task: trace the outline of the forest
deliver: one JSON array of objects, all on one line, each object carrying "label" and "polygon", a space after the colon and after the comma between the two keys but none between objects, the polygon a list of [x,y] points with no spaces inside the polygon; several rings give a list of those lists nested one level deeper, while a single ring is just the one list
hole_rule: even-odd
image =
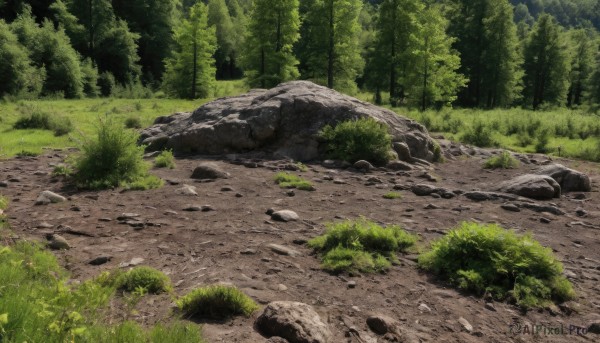
[{"label": "forest", "polygon": [[534,110],[564,107],[597,111],[600,103],[600,55],[599,50],[600,0],[369,0],[209,0],[205,1],[177,0],[84,0],[0,0],[0,96],[11,99],[106,97],[121,93],[140,98],[156,96],[193,99],[210,97],[216,80],[244,79],[249,86],[267,88],[288,80],[305,79],[351,94],[370,92],[374,102],[423,110],[449,107],[494,109],[517,106]]}]

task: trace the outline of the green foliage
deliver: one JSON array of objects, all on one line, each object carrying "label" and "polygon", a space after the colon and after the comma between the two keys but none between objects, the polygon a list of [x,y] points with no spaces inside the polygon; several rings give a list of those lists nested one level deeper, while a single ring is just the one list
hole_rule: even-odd
[{"label": "green foliage", "polygon": [[296,188],[300,190],[313,191],[314,187],[312,183],[298,176],[285,172],[280,172],[275,175],[274,179],[277,184],[282,188]]},{"label": "green foliage", "polygon": [[297,78],[299,74],[297,67],[298,62],[292,51],[294,45],[299,39],[300,16],[298,11],[299,5],[299,0],[255,0],[253,5],[247,30],[247,34],[242,57],[242,63],[245,69],[245,74],[250,85],[265,88],[270,88],[282,82]]},{"label": "green foliage", "polygon": [[52,172],[52,176],[63,176],[67,177],[72,175],[73,171],[70,166],[64,164],[60,164],[60,165],[55,166]]},{"label": "green foliage", "polygon": [[380,164],[384,164],[390,159],[391,137],[388,132],[385,124],[380,123],[371,118],[366,118],[338,123],[335,127],[325,126],[321,132],[321,136],[327,143],[327,152],[330,157],[334,159],[344,160],[352,163],[361,160],[367,160],[373,163]]},{"label": "green foliage", "polygon": [[0,196],[0,210],[3,210],[7,208],[8,204],[9,203],[7,198],[1,195]]},{"label": "green foliage", "polygon": [[154,162],[154,166],[158,168],[165,168],[174,169],[176,166],[174,158],[172,151],[168,150],[164,150],[166,151],[163,151],[155,158]]},{"label": "green foliage", "polygon": [[53,116],[51,113],[45,112],[37,108],[29,108],[27,111],[27,115],[21,117],[13,124],[13,128],[18,130],[33,129],[40,129],[53,131],[55,136],[62,136],[70,133],[73,129],[73,125],[69,118],[57,116]]},{"label": "green foliage", "polygon": [[217,48],[216,44],[215,27],[208,27],[207,6],[201,2],[197,2],[190,10],[189,19],[183,20],[174,32],[174,40],[177,47],[172,57],[165,60],[166,70],[163,82],[163,87],[166,93],[177,97],[193,99],[200,97],[207,97],[214,81],[215,75],[213,56]]},{"label": "green foliage", "polygon": [[100,94],[100,90],[98,85],[98,81],[99,77],[97,68],[93,64],[89,58],[85,59],[81,62],[81,69],[83,81],[83,90],[84,94],[88,97],[96,97]]},{"label": "green foliage", "polygon": [[211,318],[218,319],[227,318],[238,315],[249,316],[259,308],[257,304],[252,299],[236,288],[231,286],[217,285],[198,288],[177,300],[177,305],[184,315],[190,317]]},{"label": "green foliage", "polygon": [[142,127],[141,120],[139,117],[135,116],[131,116],[127,118],[126,119],[124,124],[126,128],[131,129],[139,129]]},{"label": "green foliage", "polygon": [[562,264],[553,257],[551,249],[543,247],[529,235],[521,236],[493,224],[486,225],[464,222],[445,236],[433,242],[430,250],[419,256],[419,263],[422,268],[429,270],[458,287],[479,294],[486,293],[500,300],[511,298],[522,307],[535,307],[542,306],[553,300],[561,302],[575,297],[571,284],[562,275]]},{"label": "green foliage", "polygon": [[151,267],[145,266],[136,267],[118,277],[116,281],[117,288],[130,292],[147,292],[155,294],[172,291],[171,279],[162,272]]},{"label": "green foliage", "polygon": [[480,147],[487,147],[496,146],[497,143],[492,137],[490,128],[485,125],[481,122],[475,122],[473,126],[467,131],[462,135],[461,140],[466,143],[474,145]]},{"label": "green foliage", "polygon": [[0,83],[0,96],[9,95],[17,95],[21,93],[32,93],[33,96],[37,96],[41,89],[41,80],[36,79],[37,70],[34,68],[26,50],[19,42],[16,35],[12,33],[8,25],[0,18],[0,78],[3,80]]},{"label": "green foliage", "polygon": [[114,77],[112,73],[108,72],[102,72],[98,77],[98,81],[97,81],[100,92],[101,95],[107,97],[112,95],[116,87],[116,82]]},{"label": "green foliage", "polygon": [[509,169],[518,168],[519,164],[519,161],[511,155],[511,153],[507,151],[503,151],[502,153],[496,156],[490,157],[484,164],[484,168],[491,169],[501,168],[505,169]]},{"label": "green foliage", "polygon": [[138,134],[132,130],[128,130],[110,120],[100,120],[97,129],[97,137],[93,139],[85,139],[81,144],[81,154],[77,158],[75,162],[76,171],[75,178],[78,185],[84,188],[98,189],[114,187],[139,182],[146,183],[150,180],[148,176],[148,165],[143,161],[144,146],[137,146]]},{"label": "green foliage", "polygon": [[397,226],[382,227],[361,217],[361,220],[327,224],[327,229],[324,235],[319,236],[309,241],[309,246],[322,253],[322,268],[334,272],[348,271],[379,272],[387,270],[396,259],[395,253],[404,251],[416,243],[417,237],[408,233]]},{"label": "green foliage", "polygon": [[385,194],[384,193],[383,198],[388,199],[397,199],[402,198],[402,195],[400,193],[396,192],[389,192]]}]

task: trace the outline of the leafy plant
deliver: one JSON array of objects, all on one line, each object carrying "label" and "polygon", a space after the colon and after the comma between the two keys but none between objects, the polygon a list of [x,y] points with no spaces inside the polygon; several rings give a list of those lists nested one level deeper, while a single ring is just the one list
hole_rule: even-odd
[{"label": "leafy plant", "polygon": [[171,282],[168,276],[160,271],[148,266],[143,266],[139,267],[136,267],[118,277],[116,281],[117,288],[130,292],[138,292],[143,294],[147,292],[156,294],[164,292],[168,292],[172,290]]},{"label": "leafy plant", "polygon": [[189,317],[198,317],[219,319],[239,315],[250,316],[254,311],[258,310],[258,305],[249,297],[235,287],[220,285],[213,285],[211,286],[197,288],[181,298],[177,301],[177,305],[184,314]]},{"label": "leafy plant", "polygon": [[[124,123],[126,128],[133,129],[138,129],[142,127],[141,119],[138,117],[133,116],[126,118],[125,123]],[[136,107],[138,104],[140,103],[136,103]]]},{"label": "leafy plant", "polygon": [[0,196],[0,210],[6,209],[6,207],[8,206],[8,202],[9,203],[7,198],[1,195]]},{"label": "leafy plant", "polygon": [[73,125],[70,119],[65,117],[54,117],[49,113],[35,108],[25,107],[29,114],[21,117],[14,123],[13,128],[18,130],[27,129],[36,129],[49,130],[54,132],[55,136],[62,136],[70,133],[73,129]]},{"label": "leafy plant", "polygon": [[309,241],[309,246],[320,252],[322,256],[322,268],[333,272],[350,271],[374,272],[388,270],[395,258],[395,252],[404,251],[416,243],[417,237],[408,233],[396,225],[383,227],[371,221],[362,218],[356,221],[349,221],[327,224],[326,233]]},{"label": "leafy plant", "polygon": [[507,151],[503,151],[500,155],[490,157],[484,164],[484,168],[489,169],[494,169],[498,168],[509,169],[518,168],[520,162],[515,158]]},{"label": "leafy plant", "polygon": [[146,185],[157,188],[162,183],[148,175],[148,165],[143,161],[144,146],[137,146],[138,134],[119,125],[115,125],[111,120],[100,121],[98,126],[96,139],[86,140],[81,144],[82,154],[75,159],[76,172],[75,177],[78,185],[84,188],[99,189],[131,184],[135,186]]},{"label": "leafy plant", "polygon": [[275,175],[274,179],[277,184],[282,188],[295,188],[301,190],[305,190],[310,191],[314,190],[312,183],[298,176],[285,172],[280,172]]},{"label": "leafy plant", "polygon": [[433,242],[430,250],[419,256],[419,264],[423,269],[429,270],[458,287],[479,294],[488,294],[499,300],[510,298],[524,308],[542,306],[553,300],[560,302],[573,298],[575,294],[571,285],[562,274],[562,265],[553,255],[551,249],[544,247],[529,235],[518,235],[495,224],[483,224],[464,222],[445,236]]},{"label": "leafy plant", "polygon": [[467,131],[462,135],[461,140],[468,144],[471,144],[480,147],[488,147],[495,146],[498,144],[492,137],[492,132],[489,127],[488,127],[481,122],[476,122],[471,129]]},{"label": "leafy plant", "polygon": [[380,123],[371,118],[363,118],[355,120],[342,122],[333,127],[328,125],[323,128],[320,134],[327,144],[327,153],[330,158],[335,159],[344,160],[353,163],[359,160],[367,160],[376,164],[384,164],[390,159],[391,137],[385,124]]},{"label": "leafy plant", "polygon": [[73,170],[67,165],[63,164],[59,164],[54,167],[52,174],[54,176],[66,176],[64,177],[70,176],[73,172]]},{"label": "leafy plant", "polygon": [[389,192],[385,194],[384,193],[383,198],[388,199],[397,199],[402,197],[402,195],[400,193],[396,192]]},{"label": "leafy plant", "polygon": [[158,168],[165,168],[174,169],[176,166],[174,159],[173,153],[169,150],[164,150],[166,151],[162,151],[155,159],[154,162],[154,166]]}]

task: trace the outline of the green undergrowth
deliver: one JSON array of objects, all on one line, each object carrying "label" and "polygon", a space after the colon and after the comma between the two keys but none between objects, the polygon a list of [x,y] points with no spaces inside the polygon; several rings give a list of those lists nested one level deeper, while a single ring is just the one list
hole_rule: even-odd
[{"label": "green undergrowth", "polygon": [[37,244],[21,241],[13,245],[0,248],[0,283],[2,287],[0,294],[0,336],[2,342],[43,342],[48,343],[79,342],[102,342],[127,343],[150,342],[154,343],[171,342],[203,342],[199,326],[189,323],[178,321],[168,325],[159,325],[146,329],[135,323],[128,321],[112,325],[105,324],[104,316],[106,308],[116,289],[113,285],[100,282],[101,277],[78,284],[67,284],[68,274],[58,264],[56,258]]},{"label": "green undergrowth", "polygon": [[524,308],[544,306],[553,301],[562,302],[573,298],[575,294],[571,284],[562,274],[563,270],[562,264],[554,257],[550,248],[544,247],[529,235],[518,235],[495,224],[484,225],[476,223],[464,222],[443,237],[433,242],[430,250],[419,256],[419,266],[432,272],[459,288],[480,295],[489,295],[498,300],[511,300]]},{"label": "green undergrowth", "polygon": [[174,157],[173,152],[169,150],[164,150],[166,151],[162,151],[155,159],[154,162],[154,166],[158,168],[163,168],[174,169],[176,166]]},{"label": "green undergrowth", "polygon": [[274,179],[277,184],[282,188],[295,188],[301,190],[305,190],[310,191],[315,190],[311,182],[304,179],[298,176],[285,172],[280,172],[275,175]]},{"label": "green undergrowth", "polygon": [[385,194],[384,193],[383,198],[393,200],[393,199],[397,199],[402,198],[402,195],[400,193],[396,192],[389,192]]},{"label": "green undergrowth", "polygon": [[355,221],[347,221],[327,224],[326,233],[311,240],[307,244],[322,254],[322,268],[332,272],[340,272],[344,271],[355,272],[383,272],[389,269],[397,259],[395,253],[407,250],[415,244],[417,240],[416,236],[408,233],[396,225],[384,227],[366,219],[362,218]]},{"label": "green undergrowth", "polygon": [[239,315],[249,316],[259,308],[257,304],[252,299],[235,287],[222,285],[213,285],[195,289],[177,301],[177,305],[184,316],[191,317],[221,319]]},{"label": "green undergrowth", "polygon": [[5,210],[8,205],[8,199],[0,194],[0,210]]},{"label": "green undergrowth", "polygon": [[151,267],[145,266],[139,266],[119,275],[116,279],[114,285],[118,288],[130,292],[136,291],[143,294],[147,293],[158,294],[164,292],[171,292],[173,289],[169,277],[160,271]]},{"label": "green undergrowth", "polygon": [[503,151],[500,155],[493,156],[486,160],[484,164],[484,168],[489,169],[496,169],[500,168],[505,169],[509,169],[518,168],[520,164],[518,160],[511,155],[509,151]]}]

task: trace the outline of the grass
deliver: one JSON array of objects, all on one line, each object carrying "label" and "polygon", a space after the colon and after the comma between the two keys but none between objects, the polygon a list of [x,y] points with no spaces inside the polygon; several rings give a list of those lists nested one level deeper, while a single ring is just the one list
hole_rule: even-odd
[{"label": "grass", "polygon": [[405,251],[416,243],[418,237],[408,233],[396,225],[384,227],[366,219],[362,218],[358,220],[327,224],[326,233],[309,241],[309,246],[313,248],[322,254],[322,268],[332,272],[353,271],[366,272],[383,272],[390,268],[396,257],[397,252]]},{"label": "grass", "polygon": [[298,176],[285,172],[280,172],[275,175],[274,179],[277,184],[282,188],[295,188],[301,190],[311,191],[315,189],[314,188],[311,182],[304,179]]},{"label": "grass", "polygon": [[169,150],[164,150],[166,151],[162,151],[155,159],[154,162],[154,166],[158,168],[165,168],[174,169],[176,166],[173,154],[173,152]]},{"label": "grass", "polygon": [[416,120],[428,128],[430,132],[440,133],[449,139],[479,146],[495,146],[519,152],[528,153],[540,152],[558,156],[596,161],[600,161],[600,119],[598,115],[578,110],[562,109],[557,109],[545,111],[534,111],[517,108],[509,109],[484,110],[472,109],[444,109],[440,111],[431,110],[426,112],[408,111],[403,108],[393,108],[399,113]]},{"label": "grass", "polygon": [[32,105],[24,105],[21,110],[21,116],[13,125],[13,129],[18,130],[33,129],[48,130],[53,132],[55,136],[62,136],[70,133],[73,129],[73,125],[70,119],[48,112],[42,110]]},{"label": "grass", "polygon": [[0,210],[2,210],[6,209],[9,203],[8,199],[0,194]]},{"label": "grass", "polygon": [[68,165],[64,164],[60,164],[55,166],[52,172],[52,176],[62,176],[67,177],[71,176],[73,172],[72,168]]},{"label": "grass", "polygon": [[[136,116],[133,116],[126,118],[124,124],[126,128],[133,129],[138,129],[142,128],[142,123],[140,118]],[[138,104],[140,103],[136,103],[136,109],[140,110],[143,108]]]},{"label": "grass", "polygon": [[327,154],[329,158],[334,159],[347,161],[353,163],[359,160],[366,160],[375,164],[383,165],[391,158],[391,138],[385,125],[376,121],[372,118],[365,118],[338,123],[335,127],[327,125],[321,130],[320,134],[327,144]]},{"label": "grass", "polygon": [[194,317],[218,319],[228,318],[233,316],[240,315],[249,316],[259,308],[257,304],[249,297],[235,287],[220,285],[213,285],[205,287],[198,288],[177,300],[177,305],[184,315],[188,317]]},{"label": "grass", "polygon": [[511,153],[507,151],[503,151],[502,153],[496,156],[493,156],[486,160],[484,164],[484,168],[489,169],[496,169],[500,168],[505,169],[511,169],[519,167],[519,161],[511,155]]},{"label": "grass", "polygon": [[116,281],[117,288],[130,292],[137,291],[141,293],[151,293],[155,294],[172,291],[172,286],[169,277],[160,271],[151,267],[145,266],[136,267],[119,276]]},{"label": "grass", "polygon": [[397,199],[402,198],[402,195],[400,193],[396,192],[389,192],[385,194],[384,193],[383,198],[388,199]]},{"label": "grass", "polygon": [[554,257],[550,248],[544,247],[529,235],[518,235],[495,224],[484,225],[476,223],[464,222],[443,237],[433,242],[430,250],[419,256],[419,266],[430,271],[459,288],[481,295],[488,294],[499,300],[510,299],[524,308],[544,306],[553,301],[562,302],[573,298],[575,294],[569,281],[562,275],[563,269],[562,264]]}]

